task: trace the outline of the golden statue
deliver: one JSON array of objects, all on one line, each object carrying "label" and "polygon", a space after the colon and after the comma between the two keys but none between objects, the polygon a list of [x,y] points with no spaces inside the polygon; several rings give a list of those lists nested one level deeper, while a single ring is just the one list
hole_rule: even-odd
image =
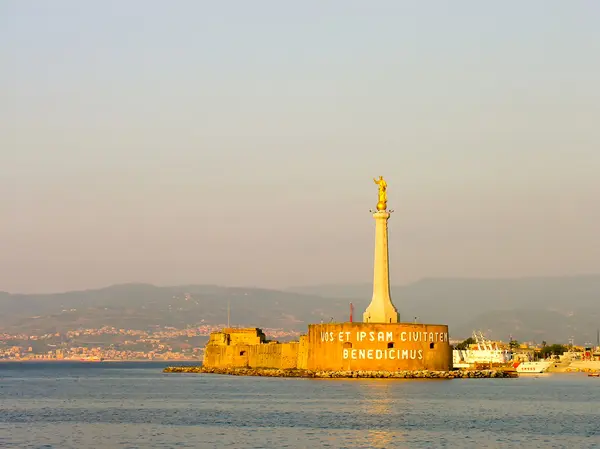
[{"label": "golden statue", "polygon": [[374,182],[378,185],[379,189],[378,196],[377,211],[385,211],[387,206],[387,183],[381,175],[378,179],[374,178]]}]

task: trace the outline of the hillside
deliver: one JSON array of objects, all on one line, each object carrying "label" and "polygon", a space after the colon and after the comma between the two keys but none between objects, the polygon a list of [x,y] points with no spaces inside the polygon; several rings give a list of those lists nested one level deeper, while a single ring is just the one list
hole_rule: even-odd
[{"label": "hillside", "polygon": [[312,295],[253,288],[237,288],[200,285],[161,287],[145,284],[123,284],[101,289],[37,295],[0,294],[0,305],[3,312],[0,318],[0,327],[6,330],[26,332],[53,332],[81,327],[96,328],[107,325],[119,328],[144,329],[158,325],[163,326],[183,327],[199,323],[220,324],[227,322],[227,305],[230,304],[231,324],[305,330],[308,323],[331,319],[344,320],[347,314],[347,303],[342,300],[328,300]]},{"label": "hillside", "polygon": [[[565,341],[572,337],[581,343],[587,341],[596,342],[596,330],[600,327],[600,275],[585,275],[587,276],[505,279],[456,279],[430,278],[403,286],[391,287],[393,301],[400,310],[403,321],[410,321],[417,317],[419,321],[447,323],[451,326],[451,332],[454,337],[468,337],[474,328],[486,331],[493,337],[505,339],[510,335],[520,340],[534,339],[551,341],[559,339]],[[288,291],[340,298],[349,301],[362,301],[371,297],[371,286],[367,284],[352,285],[324,285],[292,288]]]},{"label": "hillside", "polygon": [[[371,286],[367,284],[318,286],[294,288],[283,291],[264,289],[207,285],[196,285],[161,287],[145,284],[123,284],[100,289],[41,295],[25,295],[0,292],[0,331],[53,332],[81,327],[101,327],[105,325],[121,328],[144,329],[156,326],[173,326],[179,328],[200,323],[221,324],[227,322],[227,303],[231,304],[231,324],[304,331],[309,323],[348,320],[350,302],[354,303],[356,320],[360,320],[371,295]],[[518,340],[553,341],[566,341],[573,336],[578,343],[596,342],[596,332],[600,325],[600,275],[572,277],[503,279],[425,279],[408,285],[392,287],[392,298],[401,312],[402,320],[449,324],[452,338],[466,338],[475,329],[484,330],[490,337],[506,339],[511,335]]]}]

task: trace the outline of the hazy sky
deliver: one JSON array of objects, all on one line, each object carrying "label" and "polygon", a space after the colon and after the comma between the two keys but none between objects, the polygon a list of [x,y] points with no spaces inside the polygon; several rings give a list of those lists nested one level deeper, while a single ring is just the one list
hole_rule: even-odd
[{"label": "hazy sky", "polygon": [[0,291],[41,292],[103,286],[123,282],[149,282],[157,284],[206,283],[276,287],[305,284],[372,281],[374,222],[369,212],[378,198],[372,177],[382,175],[388,180],[389,206],[396,210],[389,223],[392,283],[403,283],[430,276],[493,277],[600,273],[600,3],[592,1],[417,2],[365,1],[62,1],[4,0],[0,6]]}]

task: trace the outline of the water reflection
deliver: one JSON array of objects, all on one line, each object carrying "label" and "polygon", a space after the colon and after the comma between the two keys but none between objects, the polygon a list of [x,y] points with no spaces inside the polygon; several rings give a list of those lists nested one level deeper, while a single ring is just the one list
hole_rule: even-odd
[{"label": "water reflection", "polygon": [[364,412],[372,415],[389,414],[391,413],[392,397],[391,382],[388,380],[370,380],[363,383],[360,388],[362,397],[361,400],[361,405],[364,410]]},{"label": "water reflection", "polygon": [[400,440],[401,435],[396,432],[392,432],[384,430],[369,430],[365,438],[368,447],[373,448],[383,448],[397,447]]},{"label": "water reflection", "polygon": [[450,381],[382,379],[278,379],[206,375],[194,376],[165,375],[158,368],[122,368],[73,370],[59,363],[41,362],[37,367],[11,371],[0,362],[0,447],[30,449],[43,447],[84,449],[136,447],[151,448],[314,448],[399,448],[422,449],[437,447],[464,449],[488,447],[517,447],[521,449],[597,447],[600,389],[590,387],[598,381],[584,375],[562,374],[533,378]]},{"label": "water reflection", "polygon": [[383,448],[396,447],[402,440],[402,434],[398,432],[389,430],[390,421],[398,419],[392,408],[402,406],[402,401],[397,398],[393,400],[392,388],[394,383],[387,380],[370,380],[361,384],[360,388],[361,392],[361,408],[362,413],[376,417],[372,421],[379,422],[377,428],[371,428],[366,431],[365,439],[368,447],[375,448]]}]

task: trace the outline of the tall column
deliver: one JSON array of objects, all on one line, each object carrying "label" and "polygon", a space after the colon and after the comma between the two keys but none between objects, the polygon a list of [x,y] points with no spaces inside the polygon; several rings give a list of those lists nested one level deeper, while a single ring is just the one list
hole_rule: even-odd
[{"label": "tall column", "polygon": [[379,209],[373,216],[375,220],[375,241],[374,264],[373,293],[372,300],[363,315],[363,321],[371,323],[398,323],[400,320],[399,313],[391,301],[389,279],[389,268],[388,233],[387,224],[390,214],[388,211]]}]

